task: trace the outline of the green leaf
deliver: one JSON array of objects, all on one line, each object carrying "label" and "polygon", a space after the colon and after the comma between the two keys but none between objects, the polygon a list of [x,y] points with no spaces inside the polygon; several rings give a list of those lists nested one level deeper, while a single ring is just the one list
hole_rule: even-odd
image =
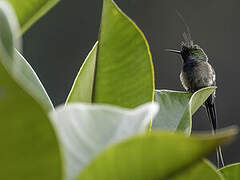
[{"label": "green leaf", "polygon": [[21,49],[21,43],[19,37],[18,39],[19,29],[19,25],[17,21],[17,17],[15,15],[14,11],[9,3],[5,1],[0,1],[0,57],[1,61],[4,61],[5,65],[10,66],[11,66],[14,60],[14,54],[15,48]]},{"label": "green leaf", "polygon": [[36,102],[18,83],[6,70],[0,61],[0,124],[1,122],[0,131],[0,179],[9,180],[17,179],[20,180],[57,180],[61,179],[62,172],[60,152],[55,133],[47,115],[39,103]]},{"label": "green leaf", "polygon": [[8,2],[4,1],[0,1],[0,60],[9,69],[9,73],[13,74],[18,80],[24,88],[30,92],[32,96],[38,99],[44,106],[47,111],[53,108],[51,101],[46,92],[42,84],[34,71],[28,63],[23,57],[15,48],[21,49],[21,38],[18,38],[19,30],[19,26],[16,17],[12,8]]},{"label": "green leaf", "polygon": [[237,134],[236,129],[233,129],[221,132],[214,136],[210,134],[206,135],[196,135],[190,137],[181,133],[163,132],[154,131],[151,136],[143,135],[132,138],[110,147],[98,156],[82,171],[77,179],[80,180],[106,180],[110,179],[119,180],[129,180],[164,179],[168,179],[182,173],[182,171],[186,170],[201,159],[206,156],[211,152],[215,150],[216,147],[230,139]]},{"label": "green leaf", "polygon": [[224,180],[223,176],[218,172],[217,171],[213,164],[212,164],[207,160],[205,159],[201,161],[193,165],[192,165],[186,169],[183,170],[177,174],[172,177],[171,176],[168,180],[205,180]]},{"label": "green leaf", "polygon": [[47,111],[51,110],[54,108],[52,103],[47,93],[38,77],[30,65],[19,52],[15,51],[15,60],[12,67],[12,71],[15,75],[15,76],[19,81],[24,88],[42,104],[46,110]]},{"label": "green leaf", "polygon": [[143,34],[133,21],[128,18],[116,5],[112,0],[103,0],[103,6],[102,19],[98,42],[88,56],[77,77],[67,102],[93,102],[98,103],[111,104],[129,108],[132,108],[153,100],[154,86],[154,75],[152,62],[148,44]]},{"label": "green leaf", "polygon": [[74,82],[73,87],[71,91],[67,100],[67,102],[79,102],[77,101],[91,103],[92,101],[93,84],[94,80],[95,67],[96,63],[96,59],[97,49],[98,43],[96,43],[93,48],[90,52],[80,70]]},{"label": "green leaf", "polygon": [[108,146],[137,133],[144,132],[150,121],[156,114],[158,110],[158,103],[148,103],[131,110],[123,108],[108,105],[96,104],[70,103],[66,106],[61,106],[56,108],[56,110],[51,112],[51,117],[59,134],[64,154],[65,155],[66,169],[68,179],[73,179],[92,159]]},{"label": "green leaf", "polygon": [[41,17],[58,2],[60,1],[58,0],[7,0],[11,3],[15,10],[18,17],[18,19],[20,23],[22,32],[24,32],[36,21]]},{"label": "green leaf", "polygon": [[[60,180],[62,175],[61,158],[58,143],[52,126],[47,115],[40,104],[33,99],[33,97],[20,86],[25,79],[27,74],[29,75],[29,79],[35,79],[35,88],[39,87],[37,80],[30,68],[18,53],[15,52],[14,46],[20,44],[16,37],[18,33],[17,22],[15,18],[14,13],[9,4],[5,1],[0,1],[0,54],[0,124],[1,122],[0,131],[0,179],[9,180],[15,179],[24,180],[38,180],[42,179],[49,180]],[[26,86],[31,84],[33,81],[25,82]],[[21,80],[21,84],[18,80]]]},{"label": "green leaf", "polygon": [[164,90],[155,90],[155,101],[159,103],[160,107],[160,110],[154,120],[152,126],[153,130],[156,129],[163,129],[177,131],[183,131],[188,134],[192,133],[191,132],[192,122],[192,116],[197,110],[214,91],[215,91],[216,87],[207,87],[209,88],[204,88],[199,90],[193,94],[192,93],[176,91]]},{"label": "green leaf", "polygon": [[231,164],[224,167],[219,170],[220,173],[222,173],[225,179],[226,180],[239,180],[240,178],[240,163],[234,163],[236,164]]}]

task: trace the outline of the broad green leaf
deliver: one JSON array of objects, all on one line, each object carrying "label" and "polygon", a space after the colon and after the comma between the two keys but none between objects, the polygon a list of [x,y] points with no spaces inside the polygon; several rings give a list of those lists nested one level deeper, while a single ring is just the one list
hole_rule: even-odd
[{"label": "broad green leaf", "polygon": [[132,108],[153,100],[154,87],[153,64],[152,66],[151,54],[146,40],[143,34],[133,21],[128,18],[116,5],[112,0],[103,0],[103,6],[102,19],[98,42],[88,56],[79,73],[75,81],[74,85],[67,101],[70,102],[89,102],[111,104],[129,108]]},{"label": "broad green leaf", "polygon": [[59,1],[60,0],[7,0],[11,3],[15,10],[18,17],[18,19],[20,23],[22,32],[26,31],[31,25],[41,17]]},{"label": "broad green leaf", "polygon": [[94,159],[79,175],[78,180],[111,180],[129,180],[164,179],[168,179],[180,174],[189,167],[198,162],[202,158],[206,156],[211,152],[214,151],[217,146],[230,139],[236,134],[236,130],[232,129],[218,134],[214,136],[210,134],[206,135],[193,135],[190,137],[182,133],[164,132],[157,131],[153,132],[151,136],[143,135],[132,138],[110,147]]},{"label": "broad green leaf", "polygon": [[20,180],[60,180],[62,175],[60,152],[57,140],[52,126],[42,107],[22,88],[19,85],[11,75],[6,70],[0,61],[0,124],[1,122],[0,131],[0,179],[9,180],[17,179]]},{"label": "broad green leaf", "polygon": [[66,170],[68,179],[73,179],[83,168],[87,164],[98,154],[109,145],[117,142],[136,133],[144,132],[151,119],[151,117],[156,115],[158,108],[157,103],[153,104],[152,103],[146,104],[132,110],[106,105],[97,105],[77,103],[73,104],[70,103],[66,106],[59,107],[50,114],[53,121],[58,132],[65,154]]},{"label": "broad green leaf", "polygon": [[159,103],[160,107],[160,110],[154,120],[152,126],[153,129],[163,129],[177,131],[183,131],[188,134],[192,133],[191,132],[192,122],[192,116],[197,110],[214,91],[215,91],[216,87],[207,87],[209,88],[205,88],[201,89],[193,94],[192,93],[176,91],[164,90],[155,90],[155,101]]},{"label": "broad green leaf", "polygon": [[234,163],[236,164],[231,164],[224,167],[219,170],[220,173],[222,173],[225,179],[226,180],[239,180],[240,178],[240,163]]},{"label": "broad green leaf", "polygon": [[18,30],[14,23],[16,23],[13,12],[10,5],[5,1],[0,1],[0,18],[1,22],[0,31],[0,124],[1,122],[0,131],[0,179],[9,180],[15,179],[24,180],[36,180],[40,179],[51,180],[59,180],[62,176],[60,154],[58,143],[52,126],[47,115],[39,103],[34,100],[33,97],[19,84],[24,85],[17,80],[23,78],[22,74],[14,70],[18,59],[15,58],[15,52],[14,45],[18,44],[15,36],[18,34]]},{"label": "broad green leaf", "polygon": [[18,79],[22,86],[28,90],[34,97],[38,99],[41,103],[45,105],[46,110],[52,109],[53,107],[52,103],[40,81],[34,71],[28,63],[23,57],[15,48],[21,49],[21,38],[17,38],[19,33],[19,28],[18,24],[17,19],[12,8],[8,2],[4,1],[0,1],[0,60],[4,65],[8,67],[10,73],[14,74],[14,76]]}]

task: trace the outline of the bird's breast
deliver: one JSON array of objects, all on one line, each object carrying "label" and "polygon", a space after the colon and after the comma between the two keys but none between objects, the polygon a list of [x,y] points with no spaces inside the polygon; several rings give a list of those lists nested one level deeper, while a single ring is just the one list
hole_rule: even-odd
[{"label": "bird's breast", "polygon": [[195,61],[191,61],[189,62],[185,62],[183,66],[183,72],[185,72],[192,71],[197,64]]},{"label": "bird's breast", "polygon": [[215,85],[216,84],[215,77],[215,73],[213,69],[209,63],[204,61],[195,61],[194,63],[192,62],[188,63],[184,63],[182,71],[180,75],[180,78],[184,88],[190,91],[195,91],[201,88]]}]

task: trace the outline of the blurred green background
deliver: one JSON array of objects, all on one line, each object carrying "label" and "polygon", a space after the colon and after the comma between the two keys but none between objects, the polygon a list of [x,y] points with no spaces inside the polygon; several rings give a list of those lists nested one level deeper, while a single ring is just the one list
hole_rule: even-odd
[{"label": "blurred green background", "polygon": [[[215,68],[217,75],[217,109],[219,122],[219,126],[223,127],[235,124],[240,124],[239,117],[239,113],[240,87],[238,78],[240,75],[239,40],[240,24],[239,20],[240,14],[240,1],[236,0],[221,1],[213,0],[192,1],[188,0],[181,1],[173,0],[116,0],[116,2],[124,12],[134,20],[144,33],[150,45],[155,69],[156,89],[162,89],[183,90],[179,78],[181,63],[180,57],[163,51],[166,48],[174,48],[179,49],[182,39],[182,34],[186,29],[176,13],[177,10],[182,13],[191,30],[193,40],[203,48],[207,54],[210,62]],[[63,0],[24,34],[24,55],[36,71],[55,105],[58,105],[64,102],[70,90],[74,79],[79,69],[85,58],[97,39],[101,13],[102,1],[96,0]],[[227,165],[229,163],[240,161],[240,139],[237,139],[234,143],[224,148],[224,153]],[[211,129],[206,115],[203,108],[193,117],[193,124],[194,130],[204,130]]]}]

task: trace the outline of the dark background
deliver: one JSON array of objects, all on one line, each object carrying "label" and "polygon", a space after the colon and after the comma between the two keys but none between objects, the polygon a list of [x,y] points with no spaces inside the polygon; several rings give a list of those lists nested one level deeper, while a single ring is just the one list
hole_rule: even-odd
[{"label": "dark background", "polygon": [[[181,67],[181,60],[178,56],[164,52],[163,49],[168,48],[172,48],[179,49],[185,27],[176,13],[176,9],[182,13],[190,27],[194,42],[200,45],[205,51],[209,58],[210,63],[214,66],[217,74],[217,109],[220,128],[235,124],[240,126],[239,117],[239,111],[240,87],[239,83],[240,69],[239,47],[240,27],[239,16],[240,18],[240,0],[234,0],[221,1],[217,0],[188,0],[182,1],[174,0],[115,0],[121,9],[132,18],[143,31],[150,45],[155,68],[156,88],[161,89],[183,90],[179,80],[179,75]],[[88,53],[97,39],[98,31],[100,20],[102,1],[98,0],[63,0],[24,34],[24,55],[36,71],[55,105],[58,105],[64,102],[69,92],[75,77],[80,67]],[[225,160],[227,164],[240,161],[240,137],[231,144],[224,147]],[[200,109],[193,118],[193,126],[194,130],[205,130],[210,128],[204,109]]]}]

